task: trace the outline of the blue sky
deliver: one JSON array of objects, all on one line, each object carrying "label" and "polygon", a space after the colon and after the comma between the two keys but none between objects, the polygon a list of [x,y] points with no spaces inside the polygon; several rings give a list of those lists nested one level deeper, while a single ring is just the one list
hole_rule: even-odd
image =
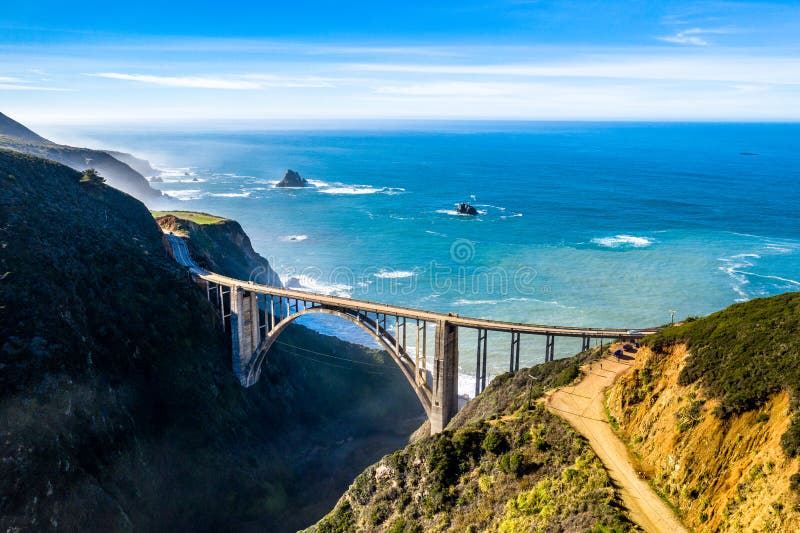
[{"label": "blue sky", "polygon": [[29,123],[171,122],[292,119],[439,119],[650,120],[800,120],[800,2],[466,0],[458,2],[161,2],[9,2],[0,13],[0,110]]}]

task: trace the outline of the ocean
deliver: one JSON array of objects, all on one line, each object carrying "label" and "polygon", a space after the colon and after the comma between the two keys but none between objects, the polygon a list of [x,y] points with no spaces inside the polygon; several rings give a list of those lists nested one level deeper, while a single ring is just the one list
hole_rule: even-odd
[{"label": "ocean", "polygon": [[[141,133],[95,130],[82,132],[96,146],[118,147],[147,158],[161,171],[164,182],[153,185],[176,198],[173,208],[208,212],[239,220],[257,251],[268,259],[287,285],[328,293],[470,316],[543,324],[636,328],[658,325],[693,315],[705,315],[739,301],[800,289],[800,124],[496,123],[411,124],[343,130],[150,131]],[[361,342],[370,341],[356,326],[336,317],[303,317],[310,327]],[[473,392],[474,339],[462,334],[461,393]],[[490,374],[506,370],[508,344],[490,336]],[[315,186],[307,189],[274,189],[287,167],[297,171]],[[543,342],[523,339],[522,365],[536,364],[544,359]],[[454,203],[468,201],[480,211],[476,217],[457,215]],[[580,349],[573,342],[556,341],[557,354],[564,357]]]}]

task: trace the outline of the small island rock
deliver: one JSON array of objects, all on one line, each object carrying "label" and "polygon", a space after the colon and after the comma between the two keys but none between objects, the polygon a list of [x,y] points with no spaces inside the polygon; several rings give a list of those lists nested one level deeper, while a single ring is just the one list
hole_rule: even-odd
[{"label": "small island rock", "polygon": [[479,215],[477,209],[471,205],[463,202],[456,204],[457,212],[458,214],[467,215],[473,215],[471,216]]},{"label": "small island rock", "polygon": [[285,174],[282,180],[275,185],[275,187],[284,187],[288,188],[291,187],[306,187],[310,186],[309,182],[304,178],[301,177],[300,174],[293,170],[288,169]]}]

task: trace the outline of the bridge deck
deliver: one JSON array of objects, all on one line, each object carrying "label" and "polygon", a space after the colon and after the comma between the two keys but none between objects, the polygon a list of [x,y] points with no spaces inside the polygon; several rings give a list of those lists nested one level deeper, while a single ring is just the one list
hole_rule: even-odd
[{"label": "bridge deck", "polygon": [[589,328],[528,324],[458,316],[457,314],[432,312],[418,309],[348,298],[324,295],[300,290],[282,288],[254,283],[224,276],[201,269],[191,258],[182,238],[172,235],[166,235],[172,245],[176,260],[184,266],[188,267],[194,275],[211,283],[231,287],[236,286],[246,291],[320,304],[325,306],[345,308],[366,312],[434,322],[445,321],[457,326],[484,330],[575,337],[610,338],[622,338],[639,337],[655,333],[658,328],[628,329],[606,328]]}]

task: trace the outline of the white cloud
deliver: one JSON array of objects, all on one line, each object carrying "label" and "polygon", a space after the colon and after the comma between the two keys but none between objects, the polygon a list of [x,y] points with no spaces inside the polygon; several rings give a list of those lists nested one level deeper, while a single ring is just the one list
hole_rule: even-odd
[{"label": "white cloud", "polygon": [[131,74],[112,72],[88,74],[86,75],[94,77],[143,83],[166,87],[231,90],[254,90],[277,87],[286,88],[326,88],[334,86],[334,82],[341,81],[333,78],[306,76],[284,76],[268,74],[245,74],[225,77],[195,76],[165,76],[138,74]]},{"label": "white cloud", "polygon": [[487,77],[495,79],[499,76],[525,78],[597,78],[643,80],[760,83],[782,85],[800,85],[800,59],[793,57],[751,57],[741,54],[734,55],[696,56],[653,54],[615,57],[609,56],[597,56],[576,61],[517,64],[491,64],[455,65],[364,63],[349,64],[344,66],[353,71],[425,75]]},{"label": "white cloud", "polygon": [[33,85],[30,81],[16,77],[0,76],[0,90],[34,91],[65,91],[66,89],[59,88],[40,85]]},{"label": "white cloud", "polygon": [[137,82],[169,87],[237,90],[260,89],[261,85],[257,82],[242,80],[233,80],[216,77],[184,76],[162,76],[138,74],[130,74],[110,72],[103,73],[89,74],[94,77]]},{"label": "white cloud", "polygon": [[658,37],[656,39],[666,42],[698,46],[706,46],[711,43],[703,37],[704,35],[715,34],[725,34],[730,32],[730,30],[724,29],[705,29],[697,27],[679,31],[675,35]]}]

